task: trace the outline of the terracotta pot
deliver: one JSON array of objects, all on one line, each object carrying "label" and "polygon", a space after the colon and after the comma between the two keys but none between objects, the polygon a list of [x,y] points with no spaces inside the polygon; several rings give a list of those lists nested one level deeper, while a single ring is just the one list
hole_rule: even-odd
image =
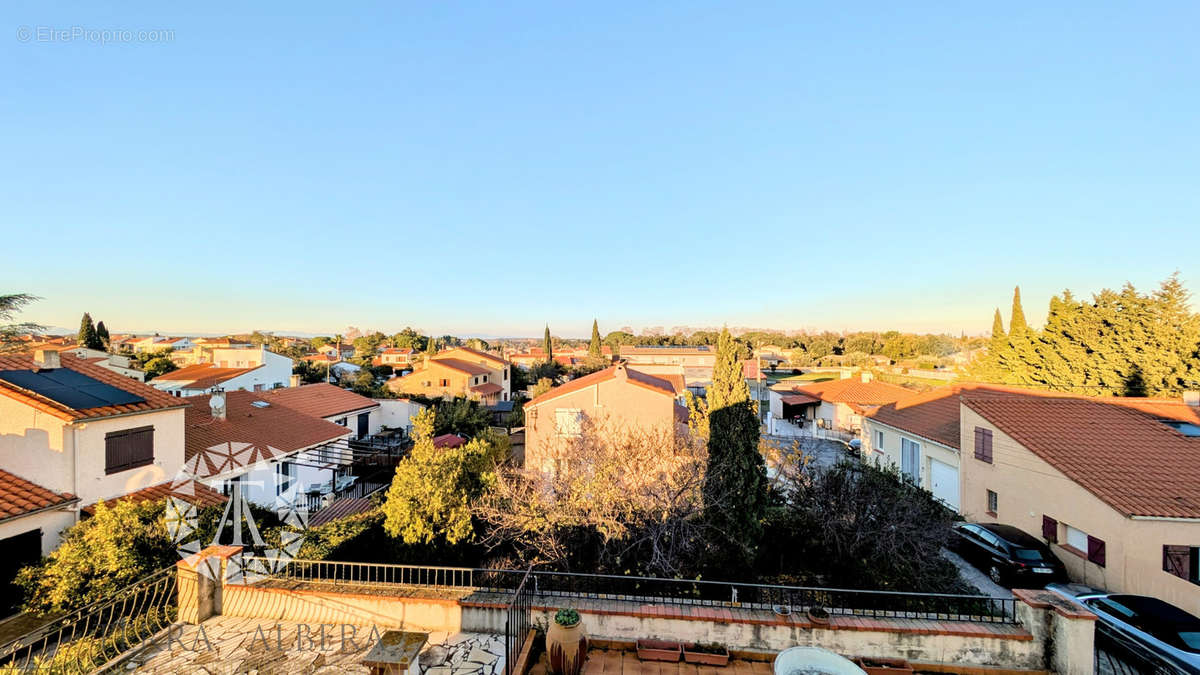
[{"label": "terracotta pot", "polygon": [[546,647],[549,670],[556,675],[580,675],[587,653],[587,639],[583,629],[582,620],[571,626],[563,626],[552,620],[546,634]]},{"label": "terracotta pot", "polygon": [[808,620],[813,624],[822,626],[830,624],[828,623],[830,618],[827,612],[824,616],[815,616],[811,608],[806,612]]},{"label": "terracotta pot", "polygon": [[646,661],[659,661],[673,663],[681,661],[682,644],[678,642],[652,639],[642,639],[636,641],[636,647],[639,660]]}]

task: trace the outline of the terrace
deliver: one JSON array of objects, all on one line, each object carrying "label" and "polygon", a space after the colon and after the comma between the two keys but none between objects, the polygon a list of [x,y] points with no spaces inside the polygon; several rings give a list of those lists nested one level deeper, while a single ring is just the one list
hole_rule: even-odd
[{"label": "terrace", "polygon": [[[215,546],[106,600],[62,618],[0,648],[0,662],[31,668],[57,655],[100,666],[163,672],[217,661],[225,665],[267,663],[329,667],[342,672],[365,672],[364,653],[388,629],[428,633],[419,671],[436,675],[539,675],[533,627],[545,624],[560,607],[578,608],[594,649],[587,664],[587,673],[663,672],[695,675],[688,665],[639,665],[631,651],[636,641],[649,638],[724,644],[735,658],[728,670],[739,675],[764,672],[775,653],[792,646],[818,646],[848,657],[906,659],[922,672],[1045,672],[1092,672],[1094,615],[1042,592],[1017,591],[1015,598],[906,593],[545,572],[270,559],[243,554],[240,548]],[[357,636],[349,648],[311,640],[320,626]],[[811,619],[806,611],[817,604],[829,611],[827,622]],[[255,638],[260,631],[272,639]]]}]

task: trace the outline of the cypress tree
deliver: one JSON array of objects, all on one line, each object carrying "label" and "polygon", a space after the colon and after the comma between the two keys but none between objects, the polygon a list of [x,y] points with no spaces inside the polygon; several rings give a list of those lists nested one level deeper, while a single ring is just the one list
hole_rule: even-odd
[{"label": "cypress tree", "polygon": [[108,348],[110,341],[110,335],[103,321],[99,321],[96,326],[96,332],[102,343],[104,350]]},{"label": "cypress tree", "polygon": [[547,324],[545,328],[543,344],[543,349],[546,356],[546,362],[549,363],[553,362],[552,343],[550,332]]},{"label": "cypress tree", "polygon": [[752,563],[761,532],[766,508],[766,478],[764,462],[759,450],[759,422],[749,390],[742,373],[737,344],[724,328],[718,340],[712,383],[708,389],[707,400],[709,434],[708,445],[709,454],[703,489],[706,519],[709,526],[710,565],[714,569],[728,570],[742,568]]},{"label": "cypress tree", "polygon": [[80,328],[77,337],[77,345],[91,349],[103,349],[103,345],[97,333],[90,314],[85,312],[81,320]]},{"label": "cypress tree", "polygon": [[1014,336],[1025,333],[1028,329],[1028,325],[1023,310],[1022,306],[1019,285],[1014,290],[1009,330],[1009,335]]},{"label": "cypress tree", "polygon": [[602,356],[602,351],[600,335],[598,329],[598,323],[594,318],[590,343],[589,348],[589,357],[598,358]]},{"label": "cypress tree", "polygon": [[1005,338],[1006,334],[1003,326],[1001,314],[998,308],[996,308],[994,315],[991,337],[992,342],[995,343],[999,340]]}]

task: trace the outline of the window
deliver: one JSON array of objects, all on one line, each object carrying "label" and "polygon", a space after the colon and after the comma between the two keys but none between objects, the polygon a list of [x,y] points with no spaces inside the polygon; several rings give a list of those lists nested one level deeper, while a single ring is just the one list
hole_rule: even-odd
[{"label": "window", "polygon": [[556,432],[562,436],[579,436],[582,432],[582,420],[583,414],[581,409],[559,409],[555,411],[556,419]]},{"label": "window", "polygon": [[974,454],[975,458],[988,463],[993,463],[993,434],[992,430],[979,427],[975,427],[974,431],[975,437]]},{"label": "window", "polygon": [[488,375],[484,374],[486,375],[481,376],[483,377],[483,382],[486,383],[488,382]]},{"label": "window", "polygon": [[875,434],[875,450],[882,452],[884,449],[884,431],[878,429]]},{"label": "window", "polygon": [[252,389],[256,392],[258,392],[263,391],[264,387],[264,385],[260,383],[261,384],[255,384]]},{"label": "window", "polygon": [[1042,525],[1042,537],[1051,542],[1058,542],[1058,524],[1056,520],[1048,516],[1044,515]]},{"label": "window", "polygon": [[442,387],[448,387],[449,385],[449,380],[445,378],[443,378],[439,380],[439,386]]},{"label": "window", "polygon": [[919,483],[920,479],[919,463],[920,459],[920,444],[903,437],[901,440],[901,470],[906,475],[915,483]]},{"label": "window", "polygon": [[1200,547],[1181,545],[1163,545],[1163,570],[1175,576],[1195,583],[1200,584]]},{"label": "window", "polygon": [[291,488],[295,481],[297,476],[297,465],[290,462],[280,462],[275,465],[275,486],[277,495],[282,495]]},{"label": "window", "polygon": [[476,377],[473,377],[472,382],[473,385],[477,385],[479,384],[479,380],[478,376],[474,376]]},{"label": "window", "polygon": [[106,453],[105,474],[111,474],[151,464],[154,460],[153,453],[153,426],[137,428],[107,433],[105,437]]},{"label": "window", "polygon": [[1105,542],[1067,524],[1066,529],[1067,540],[1066,545],[1085,558],[1090,562],[1102,567],[1106,566],[1106,549]]},{"label": "window", "polygon": [[506,366],[503,370],[503,378],[506,382],[508,380],[508,376],[509,372],[507,367]]},{"label": "window", "polygon": [[987,512],[994,515],[998,512],[998,494],[991,490],[987,490]]}]

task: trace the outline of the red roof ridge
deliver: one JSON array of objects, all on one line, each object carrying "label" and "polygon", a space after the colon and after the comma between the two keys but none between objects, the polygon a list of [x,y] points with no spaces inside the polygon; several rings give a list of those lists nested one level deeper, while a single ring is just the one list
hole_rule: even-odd
[{"label": "red roof ridge", "polygon": [[624,368],[626,372],[628,381],[633,384],[674,397],[676,393],[675,387],[668,381],[624,366],[624,364],[618,364],[613,366],[567,382],[551,389],[526,403],[522,407],[529,407],[566,394],[583,389],[595,384],[617,378],[617,369]]}]

